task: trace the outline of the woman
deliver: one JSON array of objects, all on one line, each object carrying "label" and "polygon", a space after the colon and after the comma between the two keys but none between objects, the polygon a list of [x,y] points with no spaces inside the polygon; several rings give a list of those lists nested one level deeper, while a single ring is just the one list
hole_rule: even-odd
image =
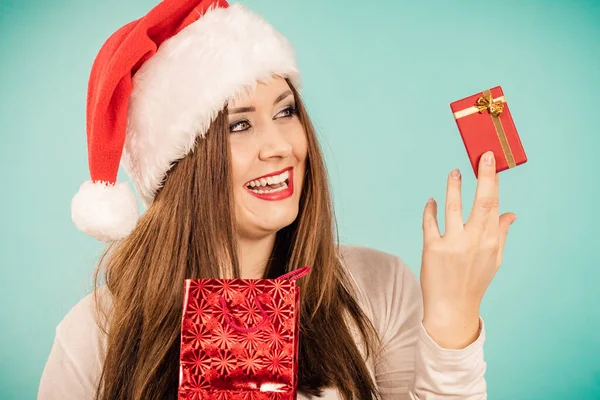
[{"label": "woman", "polygon": [[[436,201],[428,201],[423,214],[424,244],[420,283],[400,258],[371,248],[338,246],[325,165],[314,130],[298,93],[300,78],[289,42],[262,19],[240,5],[229,6],[223,1],[164,0],[144,17],[121,28],[104,44],[92,68],[88,97],[88,145],[91,180],[83,184],[73,200],[73,219],[80,230],[110,243],[96,272],[95,287],[102,266],[107,281],[79,302],[58,325],[54,343],[41,380],[38,399],[177,399],[179,343],[184,278],[201,277],[274,278],[307,264],[312,267],[310,274],[298,281],[301,288],[301,331],[299,361],[299,398],[350,399],[486,399],[483,320],[479,316],[479,303],[499,266],[508,228],[517,216],[511,213],[498,216],[498,183],[493,160],[481,164],[474,206],[466,225],[461,216],[460,174],[455,171],[448,176],[445,235],[438,232]],[[147,209],[137,222],[136,199],[124,183],[115,184],[122,151],[124,165]]]}]

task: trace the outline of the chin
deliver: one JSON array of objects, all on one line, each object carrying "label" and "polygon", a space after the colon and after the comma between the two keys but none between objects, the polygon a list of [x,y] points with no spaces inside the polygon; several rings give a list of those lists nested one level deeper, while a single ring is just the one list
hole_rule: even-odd
[{"label": "chin", "polygon": [[254,214],[249,218],[245,218],[240,221],[238,228],[243,234],[245,236],[251,238],[259,238],[273,234],[290,225],[295,221],[298,215],[297,210],[289,210],[278,215],[274,213],[266,213],[261,215],[268,215],[268,218],[257,219],[258,214]]},{"label": "chin", "polygon": [[284,228],[292,224],[296,219],[299,213],[295,212],[293,213],[289,212],[284,215],[277,216],[277,218],[273,218],[267,221],[263,220],[261,221],[257,221],[257,226],[261,231],[271,233],[275,233]]}]

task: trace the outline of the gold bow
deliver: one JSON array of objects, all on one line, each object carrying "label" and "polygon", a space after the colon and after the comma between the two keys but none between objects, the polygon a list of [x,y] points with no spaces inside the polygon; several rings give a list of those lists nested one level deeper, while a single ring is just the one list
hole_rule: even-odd
[{"label": "gold bow", "polygon": [[479,113],[483,113],[485,110],[489,110],[491,114],[497,117],[502,113],[504,107],[504,103],[502,100],[498,100],[494,101],[490,91],[486,91],[486,93],[478,99],[475,105],[479,111]]},{"label": "gold bow", "polygon": [[506,134],[499,117],[503,111],[506,100],[504,96],[501,96],[495,99],[493,98],[490,90],[485,90],[473,106],[454,112],[454,116],[456,120],[477,113],[477,112],[482,113],[487,110],[490,112],[492,122],[502,148],[503,153],[510,169],[516,166],[516,165]]}]

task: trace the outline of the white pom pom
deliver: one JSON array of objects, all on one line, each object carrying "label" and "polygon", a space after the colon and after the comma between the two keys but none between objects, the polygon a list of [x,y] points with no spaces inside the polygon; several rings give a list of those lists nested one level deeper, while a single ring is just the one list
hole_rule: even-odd
[{"label": "white pom pom", "polygon": [[136,199],[128,184],[124,182],[112,185],[100,182],[94,183],[87,181],[81,185],[79,190],[72,200],[72,219],[78,229],[99,240],[105,242],[115,241],[124,238],[135,228],[138,217],[138,208]]}]

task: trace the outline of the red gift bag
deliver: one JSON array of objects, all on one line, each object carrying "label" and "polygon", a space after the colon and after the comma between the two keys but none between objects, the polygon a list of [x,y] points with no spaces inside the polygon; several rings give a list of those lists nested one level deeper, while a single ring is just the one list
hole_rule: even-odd
[{"label": "red gift bag", "polygon": [[300,303],[300,292],[295,280],[308,273],[311,267],[303,267],[275,279],[185,279],[181,337],[179,385],[179,400],[217,399],[221,400],[296,399],[297,386],[298,346]]}]

